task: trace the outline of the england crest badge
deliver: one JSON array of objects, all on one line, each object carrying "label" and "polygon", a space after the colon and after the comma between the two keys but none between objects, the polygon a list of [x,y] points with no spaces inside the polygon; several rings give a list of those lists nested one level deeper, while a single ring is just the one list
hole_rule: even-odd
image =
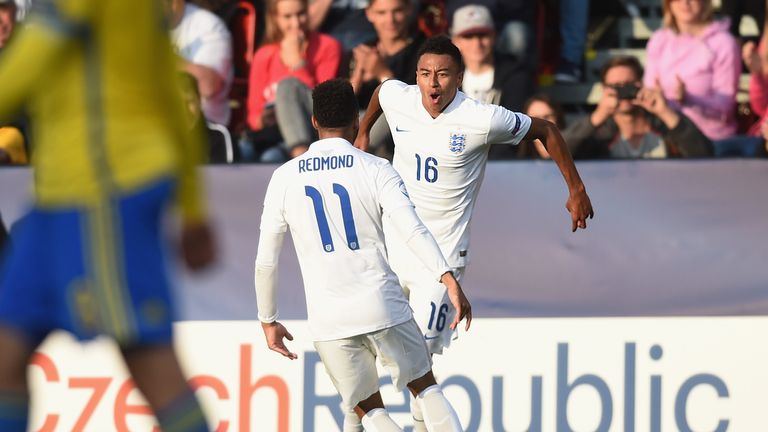
[{"label": "england crest badge", "polygon": [[465,150],[466,144],[466,134],[462,133],[455,133],[451,132],[449,140],[449,150],[453,153],[457,154],[461,153]]}]

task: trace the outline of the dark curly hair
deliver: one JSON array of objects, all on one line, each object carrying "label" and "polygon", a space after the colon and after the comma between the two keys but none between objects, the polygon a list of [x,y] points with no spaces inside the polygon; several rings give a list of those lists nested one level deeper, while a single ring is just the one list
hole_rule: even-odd
[{"label": "dark curly hair", "polygon": [[319,126],[323,128],[341,128],[350,126],[358,115],[359,109],[358,103],[352,87],[348,80],[339,78],[335,78],[324,82],[315,87],[312,94],[313,100],[313,113]]}]

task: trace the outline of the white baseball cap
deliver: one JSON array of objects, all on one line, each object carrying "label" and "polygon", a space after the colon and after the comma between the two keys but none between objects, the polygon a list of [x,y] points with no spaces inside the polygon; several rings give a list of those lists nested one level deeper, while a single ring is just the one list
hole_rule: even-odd
[{"label": "white baseball cap", "polygon": [[482,5],[472,4],[461,7],[454,12],[452,25],[450,31],[452,36],[458,36],[470,33],[487,33],[495,31],[494,23],[488,8]]}]

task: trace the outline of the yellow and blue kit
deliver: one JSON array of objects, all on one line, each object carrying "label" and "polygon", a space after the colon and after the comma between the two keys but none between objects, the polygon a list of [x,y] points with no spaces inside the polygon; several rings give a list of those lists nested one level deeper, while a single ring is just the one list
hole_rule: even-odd
[{"label": "yellow and blue kit", "polygon": [[160,0],[35,0],[33,14],[0,57],[0,119],[9,117],[24,105],[30,116],[35,145],[31,160],[34,170],[35,201],[32,211],[19,222],[18,236],[0,274],[0,322],[16,327],[37,344],[53,329],[62,328],[83,339],[105,333],[124,345],[170,342],[173,313],[161,221],[165,207],[175,198],[183,218],[189,223],[205,221],[206,214],[195,169],[201,155],[202,136],[187,129],[175,61]]}]

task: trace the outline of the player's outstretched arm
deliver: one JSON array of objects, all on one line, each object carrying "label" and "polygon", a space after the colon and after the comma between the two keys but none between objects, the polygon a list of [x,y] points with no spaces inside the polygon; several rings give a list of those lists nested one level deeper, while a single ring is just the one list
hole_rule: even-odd
[{"label": "player's outstretched arm", "polygon": [[450,326],[453,331],[462,319],[466,319],[465,330],[469,330],[472,319],[472,315],[471,306],[462,289],[459,283],[455,278],[452,272],[446,272],[441,278],[441,282],[446,286],[449,298],[456,311],[454,319]]},{"label": "player's outstretched arm", "polygon": [[361,121],[357,137],[354,143],[354,146],[363,151],[367,151],[370,139],[370,132],[374,124],[383,112],[379,99],[379,93],[382,83],[376,88],[368,105],[368,107]]},{"label": "player's outstretched arm", "polygon": [[296,359],[298,356],[287,348],[284,343],[283,338],[293,341],[293,336],[288,331],[280,322],[275,321],[268,323],[262,322],[262,328],[264,332],[267,343],[269,349],[274,351],[292,360]]},{"label": "player's outstretched arm", "polygon": [[574,232],[579,228],[586,229],[587,225],[586,219],[594,217],[594,212],[583,183],[576,168],[571,155],[562,136],[556,126],[552,123],[543,119],[531,118],[532,123],[529,130],[524,139],[529,140],[538,139],[543,143],[551,157],[561,171],[569,190],[569,197],[566,203],[566,209],[570,212],[572,223],[572,231]]}]

